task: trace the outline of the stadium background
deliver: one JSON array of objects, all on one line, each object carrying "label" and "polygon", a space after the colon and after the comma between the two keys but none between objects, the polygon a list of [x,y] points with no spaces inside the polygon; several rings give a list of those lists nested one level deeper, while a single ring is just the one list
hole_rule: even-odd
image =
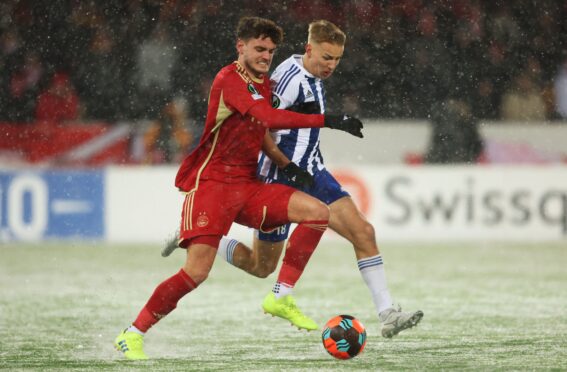
[{"label": "stadium background", "polygon": [[[309,20],[326,17],[344,28],[348,35],[347,52],[335,76],[327,82],[330,111],[344,111],[366,119],[365,138],[361,143],[337,132],[323,131],[322,148],[329,166],[346,177],[364,193],[364,209],[384,240],[408,238],[403,229],[410,229],[416,241],[430,235],[434,225],[439,231],[430,237],[439,239],[498,238],[565,239],[567,228],[565,177],[567,131],[563,117],[567,96],[566,3],[551,1],[490,2],[486,1],[318,1],[313,3],[290,1],[270,5],[255,1],[85,1],[3,1],[0,25],[1,66],[0,107],[1,206],[0,233],[1,241],[53,238],[78,238],[127,241],[158,241],[177,224],[179,197],[170,185],[176,166],[198,141],[205,113],[208,88],[215,71],[234,59],[234,25],[239,17],[248,13],[272,18],[284,27],[286,40],[275,56],[276,65],[292,52],[301,53]],[[422,196],[389,191],[384,166],[399,166],[408,183],[418,184]],[[154,200],[134,210],[124,199],[134,203],[134,198]],[[140,224],[129,224],[130,215],[158,217],[140,219]],[[115,186],[115,174],[132,174],[132,180],[121,178]],[[435,183],[448,176],[443,193]],[[394,222],[411,213],[413,222]],[[470,169],[458,171],[451,164],[469,165]],[[428,174],[430,164],[445,166]],[[132,167],[170,164],[170,168]],[[492,171],[487,167],[505,166],[505,171]],[[517,177],[500,177],[508,170]],[[369,167],[361,173],[355,166]],[[532,177],[534,171],[546,176]]]},{"label": "stadium background", "polygon": [[[348,34],[345,56],[335,75],[326,83],[330,111],[344,111],[363,118],[366,138],[358,140],[333,131],[322,131],[322,153],[374,225],[387,260],[393,291],[411,307],[423,306],[428,318],[422,328],[396,343],[386,344],[370,332],[368,350],[351,368],[420,369],[509,369],[566,368],[565,307],[567,211],[567,4],[563,1],[285,1],[274,3],[255,1],[6,1],[0,6],[0,282],[5,290],[0,305],[0,366],[11,368],[116,368],[109,360],[108,340],[132,311],[128,304],[142,302],[139,284],[151,289],[179,260],[154,262],[161,245],[178,227],[181,197],[172,184],[178,163],[199,139],[209,85],[218,68],[234,60],[234,25],[242,14],[271,17],[285,29],[285,41],[274,59],[274,66],[292,53],[302,53],[308,22],[321,17],[339,24]],[[320,357],[316,338],[293,335],[291,344],[280,335],[242,359],[232,340],[217,329],[207,310],[217,307],[212,299],[195,297],[200,310],[179,310],[186,319],[199,318],[198,333],[212,337],[221,349],[212,352],[213,364],[204,356],[212,349],[206,336],[187,339],[181,319],[166,320],[171,333],[155,336],[163,343],[149,352],[171,359],[148,367],[185,370],[182,360],[190,357],[201,368],[233,368],[235,360],[249,370],[340,368]],[[341,308],[360,316],[372,325],[371,309],[355,305],[366,296],[347,246],[332,233],[327,233],[320,253],[316,253],[303,289],[321,322]],[[223,297],[241,301],[240,316],[256,311],[258,283],[217,263],[215,288]],[[93,327],[86,314],[105,323],[98,335],[77,335],[75,330]],[[192,346],[191,351],[164,348],[168,337]],[[239,329],[236,334],[249,344],[259,344],[255,332]],[[212,312],[226,327],[239,328],[229,315]],[[237,227],[231,234],[249,242],[251,231]],[[230,283],[249,296],[235,298],[232,290],[219,288]],[[261,319],[255,320],[263,333],[274,333]],[[280,349],[275,364],[270,364],[271,346]],[[31,345],[36,330],[45,340]],[[101,321],[110,308],[115,313]]]}]

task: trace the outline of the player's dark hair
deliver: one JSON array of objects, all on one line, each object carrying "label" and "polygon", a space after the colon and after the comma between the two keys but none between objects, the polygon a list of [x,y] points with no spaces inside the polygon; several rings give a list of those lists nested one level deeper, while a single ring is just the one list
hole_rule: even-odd
[{"label": "player's dark hair", "polygon": [[283,30],[272,21],[264,18],[247,16],[240,19],[236,30],[236,34],[237,38],[246,41],[250,39],[263,38],[269,37],[276,45],[280,44],[283,40]]}]

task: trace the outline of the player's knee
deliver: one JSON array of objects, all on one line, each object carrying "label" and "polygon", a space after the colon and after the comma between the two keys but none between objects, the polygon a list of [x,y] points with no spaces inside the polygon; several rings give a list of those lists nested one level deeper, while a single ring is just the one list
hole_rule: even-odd
[{"label": "player's knee", "polygon": [[313,201],[308,207],[308,210],[305,217],[306,220],[328,221],[330,216],[330,212],[329,207],[321,202],[317,201]]},{"label": "player's knee", "polygon": [[275,271],[275,268],[269,267],[259,267],[256,271],[256,276],[263,279],[266,278]]},{"label": "player's knee", "polygon": [[372,255],[376,254],[376,237],[374,227],[369,222],[365,221],[359,225],[357,225],[353,232],[353,240],[352,242],[356,249],[360,251],[366,255]]},{"label": "player's knee", "polygon": [[254,271],[254,275],[258,277],[259,278],[266,278],[276,270],[277,265],[278,261],[274,261],[271,260],[267,261],[262,261],[257,264]]},{"label": "player's knee", "polygon": [[208,278],[209,272],[210,271],[206,270],[192,269],[190,275],[194,282],[198,285],[202,283]]},{"label": "player's knee", "polygon": [[360,229],[361,234],[366,240],[370,240],[374,241],[375,239],[375,230],[373,226],[373,225],[366,221],[365,220]]}]

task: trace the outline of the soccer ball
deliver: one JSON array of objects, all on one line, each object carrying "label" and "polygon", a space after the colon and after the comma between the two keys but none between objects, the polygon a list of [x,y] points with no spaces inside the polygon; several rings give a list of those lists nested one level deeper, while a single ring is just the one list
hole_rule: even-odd
[{"label": "soccer ball", "polygon": [[361,322],[352,316],[348,315],[340,315],[332,318],[327,322],[322,333],[322,340],[324,347],[329,354],[338,359],[349,359],[354,357],[363,351],[366,343],[366,332],[365,328]]}]

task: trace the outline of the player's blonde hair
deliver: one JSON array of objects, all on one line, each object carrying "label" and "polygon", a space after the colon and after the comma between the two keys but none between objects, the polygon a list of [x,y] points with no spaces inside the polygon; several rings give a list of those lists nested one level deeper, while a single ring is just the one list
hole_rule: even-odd
[{"label": "player's blonde hair", "polygon": [[325,42],[329,43],[344,46],[346,39],[346,34],[337,26],[331,22],[326,20],[317,20],[309,23],[308,36],[308,43],[321,43]]}]

